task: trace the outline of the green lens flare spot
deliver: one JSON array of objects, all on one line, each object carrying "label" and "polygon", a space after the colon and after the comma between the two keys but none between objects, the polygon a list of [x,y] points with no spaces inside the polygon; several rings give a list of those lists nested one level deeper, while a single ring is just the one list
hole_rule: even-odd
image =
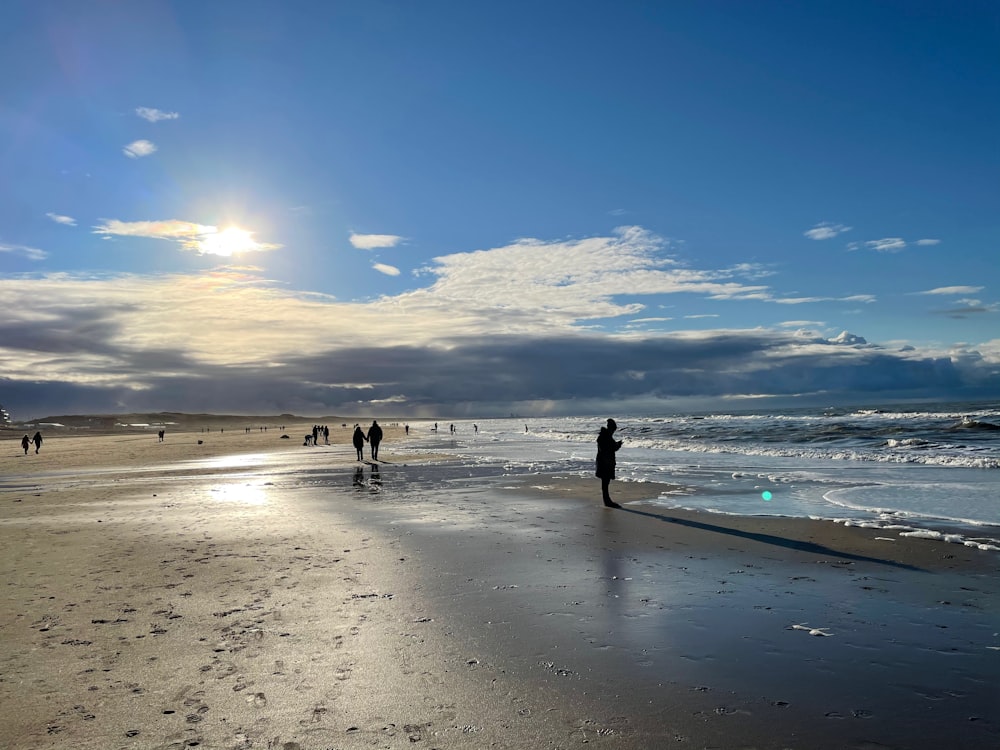
[{"label": "green lens flare spot", "polygon": [[773,497],[771,492],[766,490],[761,493],[762,500],[766,501],[770,501]]}]

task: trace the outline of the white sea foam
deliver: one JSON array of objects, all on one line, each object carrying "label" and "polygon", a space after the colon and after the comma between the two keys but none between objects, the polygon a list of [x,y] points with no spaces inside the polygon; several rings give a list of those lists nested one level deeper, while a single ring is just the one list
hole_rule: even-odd
[{"label": "white sea foam", "polygon": [[[931,529],[949,533],[958,528],[1000,526],[1000,505],[997,501],[1000,478],[1000,436],[996,431],[961,428],[962,416],[975,413],[975,421],[1000,422],[996,409],[963,408],[950,410],[840,412],[828,414],[721,414],[649,418],[617,417],[624,446],[618,454],[618,480],[638,483],[657,482],[671,487],[646,501],[668,508],[677,507],[728,514],[824,518],[897,532]],[[482,466],[499,464],[512,474],[526,471],[592,477],[596,432],[604,423],[605,417],[583,418],[540,418],[529,421],[530,432],[524,433],[525,420],[482,420],[478,437],[462,432],[461,438],[434,435],[435,450],[453,451]],[[992,530],[975,544],[992,546]]]}]

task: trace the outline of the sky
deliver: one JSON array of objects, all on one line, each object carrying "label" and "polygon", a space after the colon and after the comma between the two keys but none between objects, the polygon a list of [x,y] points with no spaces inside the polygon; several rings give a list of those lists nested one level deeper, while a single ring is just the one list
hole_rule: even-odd
[{"label": "sky", "polygon": [[12,1],[0,6],[0,402],[17,420],[62,414],[174,411],[221,413],[433,417],[580,414],[663,414],[698,409],[1000,398],[1000,4],[978,1],[790,2],[462,1],[98,2]]}]

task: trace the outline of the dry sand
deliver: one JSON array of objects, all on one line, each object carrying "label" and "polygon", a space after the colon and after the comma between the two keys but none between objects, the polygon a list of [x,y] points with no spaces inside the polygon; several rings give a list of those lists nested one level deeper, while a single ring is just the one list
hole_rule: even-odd
[{"label": "dry sand", "polygon": [[153,434],[47,438],[39,455],[22,456],[17,439],[0,441],[0,552],[4,594],[0,625],[0,745],[11,748],[203,748],[299,750],[374,747],[460,748],[679,747],[841,748],[992,747],[1000,745],[1000,589],[997,554],[925,540],[883,541],[877,532],[815,522],[656,511],[640,503],[659,488],[616,483],[620,512],[599,506],[597,484],[569,477],[492,476],[480,469],[441,461],[389,429],[380,465],[356,463],[347,430],[334,429],[331,446],[304,448],[303,425],[288,427],[289,441],[273,433],[170,433],[162,444]]}]

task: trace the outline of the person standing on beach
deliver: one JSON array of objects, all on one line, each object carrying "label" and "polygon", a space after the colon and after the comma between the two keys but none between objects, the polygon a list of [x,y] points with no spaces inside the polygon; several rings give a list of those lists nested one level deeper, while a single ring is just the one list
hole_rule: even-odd
[{"label": "person standing on beach", "polygon": [[596,460],[596,476],[601,479],[603,501],[605,506],[613,508],[621,508],[622,506],[612,501],[609,492],[610,481],[615,478],[616,459],[615,454],[622,446],[622,440],[614,440],[614,433],[617,428],[617,423],[609,417],[606,427],[601,427],[597,440],[598,450]]},{"label": "person standing on beach", "polygon": [[22,439],[21,444],[25,455],[27,455],[30,444],[30,440],[27,434],[25,434]]},{"label": "person standing on beach", "polygon": [[353,444],[357,452],[357,461],[363,461],[363,446],[367,439],[359,425],[356,423],[352,439]]},{"label": "person standing on beach", "polygon": [[379,445],[382,439],[383,433],[381,428],[377,423],[374,419],[370,427],[366,439],[371,443],[372,461],[378,461],[378,455]]},{"label": "person standing on beach", "polygon": [[35,446],[35,453],[38,454],[43,441],[40,431],[36,431],[35,435],[33,436],[32,441]]}]

